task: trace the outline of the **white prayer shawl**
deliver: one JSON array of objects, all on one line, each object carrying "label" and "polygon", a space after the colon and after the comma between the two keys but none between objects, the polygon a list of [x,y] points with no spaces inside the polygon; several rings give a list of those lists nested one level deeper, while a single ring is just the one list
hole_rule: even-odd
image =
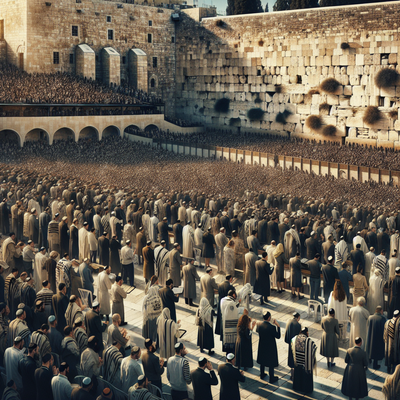
[{"label": "white prayer shawl", "polygon": [[19,361],[24,357],[25,349],[20,350],[12,346],[6,349],[4,357],[4,365],[6,369],[7,381],[14,380],[18,390],[22,391],[23,387],[23,383],[22,378],[19,372],[18,367]]},{"label": "white prayer shawl", "polygon": [[188,207],[186,210],[186,215],[187,221],[191,221],[192,223],[191,217],[193,209],[192,207]]},{"label": "white prayer shawl", "polygon": [[361,250],[364,254],[364,255],[368,253],[369,250],[364,239],[364,238],[359,235],[356,235],[353,239],[353,248],[355,249],[357,244],[361,244]]},{"label": "white prayer shawl", "polygon": [[211,224],[210,217],[210,215],[206,212],[204,211],[201,217],[201,221],[202,229],[203,231],[207,231]]},{"label": "white prayer shawl", "polygon": [[237,334],[237,325],[239,317],[239,311],[236,305],[237,305],[236,300],[229,296],[225,296],[221,301],[221,312],[223,324],[223,345],[232,344],[236,344]]},{"label": "white prayer shawl", "polygon": [[296,243],[297,248],[299,251],[300,247],[300,241],[299,236],[296,230],[292,228],[291,228],[285,233],[284,237],[284,241],[285,257],[288,259],[295,256],[297,254],[292,254],[292,251],[293,239]]},{"label": "white prayer shawl", "polygon": [[223,270],[224,262],[224,249],[229,240],[228,239],[225,234],[225,233],[220,232],[215,236],[216,248],[216,263],[218,267],[218,271],[222,271]]},{"label": "white prayer shawl", "polygon": [[120,381],[121,375],[120,370],[123,357],[121,352],[114,346],[110,346],[104,353],[103,376],[105,380],[109,382],[113,385],[117,387],[121,387],[121,379]]},{"label": "white prayer shawl", "polygon": [[367,308],[371,315],[374,314],[377,306],[383,306],[384,302],[384,297],[383,288],[384,284],[381,276],[378,271],[372,275],[371,275],[369,284]]},{"label": "white prayer shawl", "polygon": [[[276,263],[276,260],[273,254],[277,247],[278,246],[270,245],[265,245],[263,249],[267,252],[268,256],[267,262],[269,263],[271,267],[274,267]],[[272,273],[270,277],[270,287],[272,288],[277,287],[276,276],[276,268],[274,268]]]},{"label": "white prayer shawl", "polygon": [[41,208],[39,203],[33,199],[30,199],[28,203],[28,210],[31,211],[33,207],[34,208],[35,208],[39,216],[41,212]]},{"label": "white prayer shawl", "polygon": [[15,246],[15,242],[11,239],[13,238],[8,237],[3,243],[2,248],[2,256],[3,261],[7,263],[8,261],[11,257],[8,247],[8,245],[12,242]]},{"label": "white prayer shawl", "polygon": [[355,343],[355,338],[360,337],[363,339],[362,348],[365,349],[365,344],[367,336],[367,321],[370,315],[370,313],[363,307],[358,305],[351,308],[349,312],[350,322],[351,320],[351,326],[349,343]]},{"label": "white prayer shawl", "polygon": [[374,259],[375,259],[376,255],[372,252],[368,252],[365,256],[365,270],[364,274],[368,284],[371,275],[371,271]]},{"label": "white prayer shawl", "polygon": [[40,291],[42,287],[41,284],[47,275],[46,271],[43,270],[43,267],[47,259],[46,255],[44,255],[40,252],[39,252],[35,255],[34,272],[34,280],[36,284],[36,292]]},{"label": "white prayer shawl", "polygon": [[185,225],[182,231],[183,243],[183,247],[182,256],[188,258],[193,258],[194,238],[194,230],[189,224]]},{"label": "white prayer shawl", "polygon": [[390,255],[387,256],[391,257],[393,253],[394,255],[394,250],[398,250],[397,257],[400,257],[399,250],[400,238],[399,234],[394,233],[396,234],[391,235],[390,240]]},{"label": "white prayer shawl", "polygon": [[174,355],[175,353],[174,347],[177,342],[177,338],[179,337],[179,332],[180,324],[175,323],[170,316],[170,311],[168,308],[164,308],[161,315],[157,318],[157,331],[159,343],[160,353],[160,358],[168,358]]},{"label": "white prayer shawl", "polygon": [[202,243],[203,235],[203,231],[201,228],[197,227],[195,230],[194,235],[194,246],[199,249],[202,249],[203,247],[203,241]]},{"label": "white prayer shawl", "polygon": [[324,233],[325,241],[329,239],[328,238],[331,234],[336,241],[337,237],[336,239],[336,233],[332,225],[327,225],[324,229]]},{"label": "white prayer shawl", "polygon": [[205,327],[205,324],[208,324],[212,329],[213,327],[212,318],[212,314],[213,310],[207,298],[203,297],[200,301],[199,307],[196,313],[196,324],[199,326]]},{"label": "white prayer shawl", "polygon": [[237,296],[237,300],[240,301],[241,307],[245,307],[243,308],[246,309],[250,312],[250,300],[252,292],[252,288],[250,284],[251,283],[247,283],[238,291]]},{"label": "white prayer shawl", "polygon": [[24,338],[24,346],[27,347],[29,346],[31,333],[27,325],[26,321],[18,318],[16,318],[10,322],[8,331],[7,342],[7,347],[11,347],[13,344],[14,339],[18,336],[20,336],[23,340]]},{"label": "white prayer shawl", "polygon": [[79,229],[78,234],[79,255],[79,260],[82,261],[86,258],[90,258],[90,253],[88,239],[88,233],[87,228],[83,227]]},{"label": "white prayer shawl", "polygon": [[117,223],[123,223],[123,220],[120,220],[113,215],[114,216],[111,216],[110,220],[111,236],[116,236],[117,234],[117,232],[116,227]]},{"label": "white prayer shawl", "polygon": [[142,226],[147,239],[149,239],[150,225],[150,216],[147,214],[143,214],[142,217]]},{"label": "white prayer shawl", "polygon": [[349,317],[348,318],[347,299],[346,295],[344,301],[335,300],[333,296],[333,292],[331,292],[329,297],[328,304],[328,310],[332,308],[335,310],[335,317],[339,322],[342,321],[348,321]]},{"label": "white prayer shawl", "polygon": [[100,304],[100,314],[109,315],[111,312],[110,301],[110,297],[109,290],[111,289],[112,285],[109,276],[106,271],[102,271],[98,276],[99,280],[98,295],[99,299],[98,300]]},{"label": "white prayer shawl", "polygon": [[148,294],[144,297],[142,307],[143,325],[150,319],[158,318],[162,311],[162,301],[159,295],[159,286],[155,285],[150,287],[148,291]]},{"label": "white prayer shawl", "polygon": [[396,257],[391,257],[389,260],[388,264],[389,268],[389,280],[393,278],[394,278],[395,274],[395,269],[398,267],[400,267],[400,260]]},{"label": "white prayer shawl", "polygon": [[121,366],[121,379],[122,385],[121,389],[126,393],[128,392],[129,388],[137,383],[139,376],[143,374],[142,368],[138,361],[139,360],[132,359],[130,355],[122,359]]},{"label": "white prayer shawl", "polygon": [[154,250],[154,254],[155,264],[156,269],[155,274],[158,276],[159,284],[164,287],[166,282],[168,279],[169,254],[169,252],[166,248],[161,246],[157,246]]},{"label": "white prayer shawl", "polygon": [[349,255],[348,246],[346,242],[342,239],[336,244],[335,249],[335,266],[336,268],[340,268],[343,263],[347,260]]},{"label": "white prayer shawl", "polygon": [[235,257],[235,253],[233,248],[226,246],[225,245],[223,254],[224,269],[225,273],[234,276],[235,274],[235,261],[236,263]]},{"label": "white prayer shawl", "polygon": [[27,238],[29,237],[29,218],[31,214],[31,213],[27,211],[24,213],[23,228],[23,236]]},{"label": "white prayer shawl", "polygon": [[[55,214],[58,213],[59,213],[59,204],[57,200],[54,200],[51,205],[52,215],[52,219],[56,218],[55,217]],[[72,224],[72,222],[68,221],[69,224]]]}]

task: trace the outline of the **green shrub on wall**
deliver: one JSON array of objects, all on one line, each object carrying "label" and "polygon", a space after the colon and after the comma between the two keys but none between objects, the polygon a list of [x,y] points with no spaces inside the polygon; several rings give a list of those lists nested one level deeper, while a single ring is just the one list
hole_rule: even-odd
[{"label": "green shrub on wall", "polygon": [[284,112],[279,112],[274,120],[278,123],[286,124],[287,122],[287,118],[293,113],[289,110],[285,109]]},{"label": "green shrub on wall", "polygon": [[399,74],[395,69],[385,68],[383,69],[382,69],[376,74],[375,79],[375,83],[378,88],[388,88],[395,85],[399,82]]},{"label": "green shrub on wall", "polygon": [[215,111],[218,112],[222,113],[226,113],[230,110],[229,109],[230,100],[226,98],[222,98],[218,100],[217,100],[214,107]]},{"label": "green shrub on wall", "polygon": [[363,117],[363,122],[367,125],[373,125],[378,122],[383,118],[383,116],[380,110],[375,106],[368,106],[365,111]]},{"label": "green shrub on wall", "polygon": [[389,113],[389,117],[394,120],[397,120],[398,118],[398,109],[394,109],[396,110],[391,110]]},{"label": "green shrub on wall", "polygon": [[250,120],[258,120],[262,119],[263,115],[264,115],[264,111],[262,109],[258,108],[253,108],[249,110],[248,109],[247,116]]}]

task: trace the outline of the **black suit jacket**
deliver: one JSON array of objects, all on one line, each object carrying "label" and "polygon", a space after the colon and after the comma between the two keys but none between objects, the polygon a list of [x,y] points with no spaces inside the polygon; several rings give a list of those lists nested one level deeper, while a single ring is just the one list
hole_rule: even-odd
[{"label": "black suit jacket", "polygon": [[221,381],[220,394],[219,400],[240,400],[240,394],[239,389],[238,382],[245,382],[245,376],[240,373],[240,371],[231,364],[227,362],[218,366],[218,372]]},{"label": "black suit jacket", "polygon": [[142,363],[144,372],[149,381],[156,381],[161,380],[161,376],[164,372],[164,367],[161,367],[160,364],[159,357],[148,351],[144,352],[143,353],[141,359],[142,359]]},{"label": "black suit jacket", "polygon": [[176,323],[176,317],[175,302],[179,302],[179,297],[175,296],[173,292],[169,287],[166,287],[159,290],[159,295],[161,298],[163,304],[163,308],[168,308],[170,311],[172,321],[173,319]]},{"label": "black suit jacket", "polygon": [[313,260],[315,256],[315,254],[320,253],[318,241],[315,239],[311,237],[307,239],[306,239],[305,243],[307,250],[307,259],[309,260]]},{"label": "black suit jacket", "polygon": [[199,367],[196,369],[191,371],[191,378],[193,386],[194,394],[194,400],[212,400],[211,385],[218,385],[218,379],[215,373],[212,369],[209,374],[205,372],[206,371]]},{"label": "black suit jacket", "polygon": [[51,385],[51,381],[53,377],[52,371],[45,367],[41,367],[36,369],[35,373],[36,393],[36,398],[43,400],[53,400],[53,395]]},{"label": "black suit jacket", "polygon": [[105,330],[107,327],[107,325],[102,323],[100,316],[98,313],[93,311],[94,310],[90,310],[86,313],[85,320],[86,329],[87,333],[89,339],[90,336],[95,336],[96,339],[99,346],[99,351],[104,349],[102,334]]},{"label": "black suit jacket", "polygon": [[357,267],[360,263],[363,269],[363,275],[365,272],[365,260],[364,255],[362,251],[358,249],[355,249],[350,252],[351,261],[353,262],[353,266],[352,270],[353,276],[356,272],[357,274]]},{"label": "black suit jacket", "polygon": [[53,295],[52,300],[52,304],[55,315],[57,319],[57,330],[59,330],[62,334],[66,324],[65,313],[67,309],[69,302],[67,297],[60,292],[55,295]]}]

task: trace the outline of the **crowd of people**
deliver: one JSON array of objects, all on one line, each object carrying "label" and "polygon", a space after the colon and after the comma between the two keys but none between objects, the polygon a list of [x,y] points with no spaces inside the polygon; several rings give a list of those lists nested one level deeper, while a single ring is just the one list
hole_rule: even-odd
[{"label": "crowd of people", "polygon": [[[339,356],[338,339],[345,335],[347,324],[351,325],[342,393],[351,398],[362,398],[368,394],[366,368],[379,369],[383,358],[389,375],[383,389],[386,399],[397,400],[400,371],[400,215],[397,204],[398,188],[309,175],[304,173],[189,157],[151,148],[117,137],[100,141],[58,142],[51,146],[33,141],[22,148],[2,144],[0,164],[0,230],[7,238],[2,244],[0,278],[0,355],[4,361],[7,385],[2,398],[42,399],[58,399],[64,393],[72,399],[110,398],[119,388],[133,399],[158,399],[162,387],[161,378],[166,367],[173,400],[188,399],[188,386],[192,381],[195,399],[212,399],[210,386],[221,382],[220,400],[240,399],[238,383],[247,379],[243,370],[253,367],[251,333],[257,330],[259,337],[257,361],[262,379],[268,374],[270,385],[279,380],[274,371],[279,365],[277,342],[281,336],[280,324],[267,310],[259,322],[250,319],[250,296],[254,295],[266,309],[272,292],[279,297],[285,290],[288,268],[293,301],[301,300],[304,270],[308,270],[310,282],[309,293],[317,312],[321,303],[327,303],[328,313],[321,321],[323,334],[319,351],[327,360],[327,369],[335,367],[334,359]],[[296,311],[284,330],[293,389],[301,393],[312,393],[317,347]],[[185,304],[195,313],[198,330],[197,345],[202,352],[214,353],[214,336],[219,334],[227,361],[218,365],[218,378],[207,356],[198,359],[198,369],[190,372],[185,344],[180,339],[180,320],[175,305],[179,300],[173,289],[182,285]],[[135,274],[140,270],[147,285],[143,302],[142,343],[131,343],[126,330],[123,282],[135,287]],[[218,270],[227,276],[225,281],[217,286],[209,260],[214,260]],[[93,273],[100,265],[105,269],[98,274],[98,290],[94,299]],[[238,291],[234,284],[236,271],[243,271],[243,287]],[[194,304],[198,278],[201,290],[200,305]],[[70,385],[78,374],[86,376],[75,389]],[[205,274],[200,278],[198,273],[204,258]],[[389,297],[388,304],[384,300],[385,290]]]},{"label": "crowd of people", "polygon": [[95,81],[64,72],[60,72],[49,74],[32,74],[22,71],[12,64],[2,63],[0,67],[0,103],[53,104],[119,104],[123,105],[147,103],[158,104],[162,103],[161,99],[155,96],[133,88],[126,84],[108,86],[98,81]]}]

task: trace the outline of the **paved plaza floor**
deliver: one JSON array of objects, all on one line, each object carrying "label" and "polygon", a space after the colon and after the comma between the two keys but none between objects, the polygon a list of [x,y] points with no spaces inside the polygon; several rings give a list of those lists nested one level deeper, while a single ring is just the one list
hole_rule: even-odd
[{"label": "paved plaza floor", "polygon": [[[318,399],[347,399],[341,392],[341,385],[346,364],[344,360],[349,343],[340,341],[339,358],[335,359],[336,366],[328,369],[326,359],[319,354],[320,343],[322,332],[320,322],[314,322],[314,316],[308,317],[307,295],[301,300],[292,300],[290,289],[279,295],[273,291],[268,303],[262,306],[257,302],[253,300],[250,305],[250,316],[261,322],[263,313],[270,311],[273,318],[277,319],[281,327],[281,337],[277,342],[279,365],[274,374],[280,378],[275,384],[268,384],[268,374],[265,380],[260,379],[259,364],[256,364],[258,343],[258,333],[252,332],[254,366],[245,372],[246,381],[240,384],[241,399],[255,400],[262,398],[267,398],[271,400]],[[284,341],[286,322],[292,318],[293,311],[298,311],[301,315],[301,324],[308,327],[310,336],[317,345],[317,375],[314,375],[314,392],[306,395],[293,391],[290,376],[290,369],[287,365],[288,346]],[[225,359],[225,355],[222,351],[222,343],[216,334],[215,339],[215,354],[209,357],[207,352],[202,354],[197,346],[197,328],[195,324],[195,316],[196,308],[186,305],[183,296],[176,304],[177,320],[181,320],[181,328],[188,332],[181,339],[188,350],[188,358],[191,369],[197,368],[197,359],[203,354],[210,359],[215,370]],[[125,298],[125,319],[128,324],[125,328],[129,331],[131,341],[144,349],[144,340],[141,335],[142,329],[142,306],[145,284],[141,269],[135,269],[135,283],[137,288]],[[380,370],[372,370],[372,363],[367,373],[369,396],[364,399],[384,399],[382,392],[382,387],[387,375],[383,359]],[[163,378],[163,392],[171,392],[165,372]],[[214,399],[219,399],[220,385],[211,387]],[[243,283],[242,274],[238,272],[237,290],[241,288]],[[200,298],[200,283],[197,282],[197,296],[195,304],[199,304]],[[225,279],[223,275],[215,274],[216,282],[221,282]],[[204,274],[204,269],[197,268],[200,276]],[[189,392],[194,389],[190,385]]]}]

